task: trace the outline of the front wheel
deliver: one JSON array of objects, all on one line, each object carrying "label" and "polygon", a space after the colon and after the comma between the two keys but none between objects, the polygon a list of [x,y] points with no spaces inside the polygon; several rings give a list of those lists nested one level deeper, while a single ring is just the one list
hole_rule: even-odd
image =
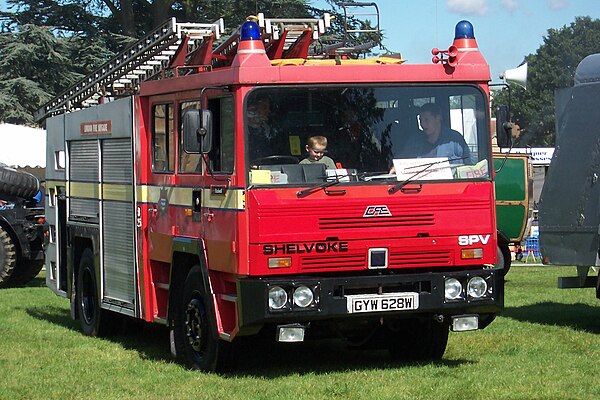
[{"label": "front wheel", "polygon": [[191,270],[186,279],[181,300],[178,305],[179,309],[174,311],[174,340],[179,351],[177,352],[191,369],[200,370],[208,372],[223,371],[232,367],[231,350],[231,343],[219,339],[217,331],[215,315],[211,295],[206,291],[200,266],[196,265]]},{"label": "front wheel", "polygon": [[408,361],[431,360],[438,360],[442,358],[446,348],[449,334],[449,329],[448,325],[431,320],[404,320],[399,326],[394,329],[388,329],[388,336],[387,341],[389,354],[395,359]]},{"label": "front wheel", "polygon": [[497,249],[498,257],[498,261],[496,267],[500,269],[503,276],[504,276],[508,273],[511,266],[511,253],[509,248],[507,244],[499,243]]}]

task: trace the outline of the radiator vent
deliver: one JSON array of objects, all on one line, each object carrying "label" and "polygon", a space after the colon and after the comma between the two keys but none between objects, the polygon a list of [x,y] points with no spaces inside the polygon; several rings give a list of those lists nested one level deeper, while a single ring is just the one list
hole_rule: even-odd
[{"label": "radiator vent", "polygon": [[386,228],[391,227],[405,226],[407,227],[414,226],[430,226],[435,224],[434,213],[422,213],[420,214],[406,214],[397,216],[369,218],[359,217],[352,217],[348,218],[340,217],[324,217],[319,219],[319,229],[323,230],[342,229]]}]

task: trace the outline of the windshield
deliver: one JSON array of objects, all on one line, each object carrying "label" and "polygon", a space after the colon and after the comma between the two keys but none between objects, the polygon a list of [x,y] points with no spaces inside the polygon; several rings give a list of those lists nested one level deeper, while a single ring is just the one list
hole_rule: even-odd
[{"label": "windshield", "polygon": [[250,185],[298,185],[336,180],[349,182],[366,181],[432,181],[456,179],[484,179],[491,176],[488,163],[489,127],[484,94],[475,86],[317,87],[295,87],[259,88],[249,92],[245,102],[247,156]]}]

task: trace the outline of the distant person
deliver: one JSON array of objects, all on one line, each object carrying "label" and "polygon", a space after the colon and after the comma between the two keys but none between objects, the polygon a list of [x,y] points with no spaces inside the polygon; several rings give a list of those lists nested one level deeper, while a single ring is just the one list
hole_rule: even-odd
[{"label": "distant person", "polygon": [[451,164],[472,164],[471,152],[462,135],[458,132],[442,124],[442,117],[440,107],[433,103],[427,103],[420,108],[420,122],[423,132],[419,134],[415,134],[407,144],[406,154],[410,154],[414,157],[426,158],[433,157],[446,157],[450,160]]},{"label": "distant person", "polygon": [[336,169],[334,161],[329,157],[325,155],[328,142],[326,136],[312,136],[308,138],[305,148],[308,153],[308,157],[299,162],[302,164],[308,164],[321,163],[326,165],[326,169]]}]

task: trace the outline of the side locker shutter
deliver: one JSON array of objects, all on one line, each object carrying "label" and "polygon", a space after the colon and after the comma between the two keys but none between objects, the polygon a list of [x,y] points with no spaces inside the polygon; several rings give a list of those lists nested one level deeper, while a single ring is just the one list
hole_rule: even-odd
[{"label": "side locker shutter", "polygon": [[133,310],[135,301],[135,280],[136,268],[134,235],[135,229],[133,183],[132,138],[107,139],[102,141],[102,236],[104,275],[104,301],[118,305]]},{"label": "side locker shutter", "polygon": [[98,222],[99,210],[99,199],[98,146],[97,140],[87,140],[83,141],[70,141],[69,174],[69,194],[70,198],[69,217],[74,220],[81,220],[89,222]]}]

